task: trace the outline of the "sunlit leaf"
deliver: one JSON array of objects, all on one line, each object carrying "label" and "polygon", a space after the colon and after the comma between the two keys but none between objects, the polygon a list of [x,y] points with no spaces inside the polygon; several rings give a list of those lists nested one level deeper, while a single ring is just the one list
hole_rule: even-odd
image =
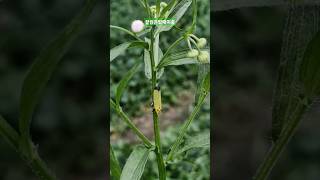
[{"label": "sunlit leaf", "polygon": [[137,146],[130,155],[126,162],[121,175],[121,180],[140,180],[140,179],[142,175],[149,156],[150,150],[142,146]]}]

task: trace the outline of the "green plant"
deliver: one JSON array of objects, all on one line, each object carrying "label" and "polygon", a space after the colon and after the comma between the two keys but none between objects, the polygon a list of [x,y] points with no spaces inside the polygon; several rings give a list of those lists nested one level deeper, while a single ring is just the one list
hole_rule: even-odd
[{"label": "green plant", "polygon": [[97,0],[87,0],[84,8],[80,12],[50,44],[45,48],[40,53],[29,70],[24,80],[21,92],[19,118],[19,130],[17,130],[13,127],[0,115],[0,134],[4,139],[20,156],[28,165],[39,179],[50,180],[58,179],[49,169],[44,161],[40,157],[37,148],[32,141],[30,130],[30,127],[34,111],[41,98],[41,96],[44,92],[45,87],[55,70],[57,65],[69,48],[71,44],[78,34],[91,13]]},{"label": "green plant", "polygon": [[[155,6],[151,6],[147,0],[141,0],[140,2],[148,18],[158,18],[175,19],[177,24],[190,6],[192,5],[192,22],[190,26],[181,28],[176,25],[162,25],[146,26],[142,32],[140,27],[133,27],[131,31],[118,26],[110,25],[111,29],[122,31],[131,36],[134,40],[119,45],[111,49],[110,54],[110,62],[129,48],[139,48],[143,50],[143,57],[145,76],[150,82],[150,96],[154,107],[152,112],[154,129],[155,145],[137,128],[123,111],[121,105],[121,97],[129,81],[132,77],[141,67],[141,60],[138,59],[135,64],[131,69],[123,78],[117,86],[116,93],[114,100],[110,99],[110,105],[115,112],[124,120],[131,129],[143,142],[144,146],[138,146],[133,150],[122,171],[114,155],[112,148],[110,150],[111,162],[111,174],[116,179],[140,179],[148,159],[150,152],[154,152],[156,156],[156,160],[158,167],[159,179],[163,180],[166,179],[166,166],[174,160],[177,154],[181,153],[178,149],[182,143],[190,125],[195,118],[204,102],[210,88],[210,74],[207,67],[209,63],[209,52],[205,47],[207,43],[205,38],[199,38],[193,34],[196,28],[197,14],[197,4],[196,0],[181,0],[183,1],[172,0],[167,4],[158,0],[155,2]],[[185,65],[186,64],[199,64],[199,69],[198,86],[196,96],[196,106],[189,117],[180,130],[179,134],[166,157],[162,150],[162,145],[160,137],[159,120],[159,115],[161,112],[161,92],[158,88],[160,85],[159,81],[165,72],[165,68],[169,66]],[[160,34],[172,29],[178,29],[180,33],[176,41],[169,45],[164,54],[159,45]],[[185,143],[187,147],[183,148],[186,151],[195,147],[201,147],[206,145],[194,143]],[[187,44],[187,49],[178,47],[184,40]],[[208,141],[208,136],[205,135],[200,137],[204,139],[204,141]],[[142,24],[138,21],[134,21],[133,26]],[[191,140],[187,142],[197,142]]]}]

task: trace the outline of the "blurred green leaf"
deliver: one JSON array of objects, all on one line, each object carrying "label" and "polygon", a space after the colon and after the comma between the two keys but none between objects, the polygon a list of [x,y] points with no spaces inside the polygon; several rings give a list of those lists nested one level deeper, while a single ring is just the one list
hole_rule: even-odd
[{"label": "blurred green leaf", "polygon": [[175,154],[180,154],[194,148],[206,148],[210,147],[210,132],[207,131],[207,132],[202,133],[192,137],[186,140],[186,142],[182,148]]},{"label": "blurred green leaf", "polygon": [[13,127],[0,115],[0,137],[1,135],[8,144],[9,144],[16,150],[18,149],[19,135]]},{"label": "blurred green leaf", "polygon": [[114,153],[112,146],[110,144],[110,170],[112,175],[115,179],[116,180],[120,180],[121,173],[121,169],[118,161]]},{"label": "blurred green leaf", "polygon": [[140,47],[144,48],[148,46],[147,45],[145,42],[141,41],[135,41],[131,42],[126,42],[115,47],[110,50],[110,62],[111,62],[117,57],[123,53],[129,48],[136,47]]},{"label": "blurred green leaf", "polygon": [[29,136],[29,128],[34,110],[40,99],[45,87],[49,80],[57,65],[65,53],[66,53],[74,39],[75,39],[91,13],[96,2],[96,0],[87,0],[85,7],[81,11],[66,27],[46,48],[42,50],[38,57],[36,58],[25,79],[23,83],[20,102],[20,119],[19,123],[21,132],[24,136]]},{"label": "blurred green leaf", "polygon": [[120,103],[121,97],[125,89],[128,84],[129,81],[137,71],[138,70],[140,66],[140,62],[138,60],[135,65],[125,74],[123,78],[120,82],[117,88],[116,95],[116,103],[119,107],[120,105]]},{"label": "blurred green leaf", "polygon": [[148,149],[143,146],[137,146],[130,155],[126,162],[121,175],[121,180],[138,180],[140,179],[142,175],[147,161],[149,156],[150,150],[151,149]]}]

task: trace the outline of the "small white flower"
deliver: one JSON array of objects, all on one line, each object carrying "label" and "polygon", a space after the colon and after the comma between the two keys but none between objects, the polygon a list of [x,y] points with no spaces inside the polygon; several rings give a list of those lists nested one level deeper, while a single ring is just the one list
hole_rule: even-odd
[{"label": "small white flower", "polygon": [[208,41],[204,38],[200,38],[197,43],[197,46],[200,48],[204,48],[206,46],[207,42]]},{"label": "small white flower", "polygon": [[187,57],[193,58],[191,57],[197,57],[199,55],[199,51],[197,50],[193,49],[189,51],[188,50]]},{"label": "small white flower", "polygon": [[209,53],[206,51],[200,51],[200,53],[198,57],[198,61],[201,63],[209,63]]},{"label": "small white flower", "polygon": [[141,32],[144,28],[144,23],[140,20],[134,20],[131,25],[131,27],[132,31],[136,33]]}]

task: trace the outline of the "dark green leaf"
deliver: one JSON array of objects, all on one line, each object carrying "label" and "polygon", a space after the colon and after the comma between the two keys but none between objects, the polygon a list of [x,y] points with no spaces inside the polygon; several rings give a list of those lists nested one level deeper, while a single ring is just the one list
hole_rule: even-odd
[{"label": "dark green leaf", "polygon": [[[152,74],[151,65],[150,53],[149,53],[148,49],[144,49],[144,62],[145,76],[149,79],[151,79]],[[145,41],[149,44],[150,44],[150,40],[147,38],[145,38]]]},{"label": "dark green leaf", "polygon": [[127,86],[129,81],[137,71],[138,70],[140,66],[140,62],[138,60],[137,63],[128,71],[120,82],[117,88],[116,95],[116,103],[119,107],[120,103],[121,97],[126,87]]},{"label": "dark green leaf", "polygon": [[137,146],[130,155],[130,156],[127,160],[122,172],[120,180],[138,180],[140,179],[142,175],[147,161],[149,156],[150,150],[142,146]]},{"label": "dark green leaf", "polygon": [[34,110],[40,99],[45,87],[49,80],[57,65],[65,53],[66,53],[74,39],[76,38],[79,33],[81,28],[89,17],[96,2],[96,0],[88,0],[85,6],[77,16],[67,26],[46,48],[41,51],[40,55],[36,58],[25,79],[23,85],[21,94],[20,107],[20,125],[21,133],[25,135],[25,136],[29,136],[29,128],[32,117]]},{"label": "dark green leaf", "polygon": [[114,153],[112,146],[110,144],[110,170],[112,175],[115,179],[116,180],[120,180],[121,173],[121,169],[118,161]]},{"label": "dark green leaf", "polygon": [[4,140],[14,148],[17,150],[18,148],[19,139],[19,135],[13,127],[0,115],[0,136],[4,138]]}]

